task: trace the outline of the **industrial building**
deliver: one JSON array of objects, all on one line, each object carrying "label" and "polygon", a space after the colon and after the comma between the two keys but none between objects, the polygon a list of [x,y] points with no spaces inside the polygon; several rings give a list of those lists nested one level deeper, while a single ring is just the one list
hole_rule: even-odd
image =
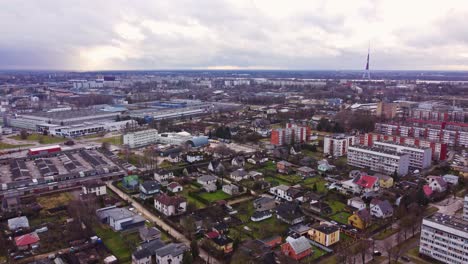
[{"label": "industrial building", "polygon": [[409,166],[409,154],[399,153],[395,151],[385,150],[381,148],[374,147],[358,146],[349,146],[347,159],[349,165],[362,168],[367,168],[376,172],[379,172],[391,175],[396,171],[398,175],[403,176],[408,174]]},{"label": "industrial building", "polygon": [[158,133],[156,129],[147,129],[149,130],[145,130],[129,133],[123,135],[123,145],[127,145],[131,148],[135,148],[145,146],[151,144],[156,143],[157,139]]},{"label": "industrial building", "polygon": [[338,135],[328,136],[324,137],[324,154],[329,155],[331,155],[335,157],[340,157],[346,155],[348,150],[348,147],[354,145],[356,141],[356,137],[350,135],[340,134]]},{"label": "industrial building", "polygon": [[161,144],[174,145],[181,145],[186,144],[192,147],[200,147],[208,144],[208,138],[204,136],[197,136],[195,137],[190,134],[186,132],[168,133],[163,133],[159,134],[156,129],[149,129],[125,134],[123,137],[123,143],[127,145],[131,148],[136,148],[148,145],[157,143]]}]

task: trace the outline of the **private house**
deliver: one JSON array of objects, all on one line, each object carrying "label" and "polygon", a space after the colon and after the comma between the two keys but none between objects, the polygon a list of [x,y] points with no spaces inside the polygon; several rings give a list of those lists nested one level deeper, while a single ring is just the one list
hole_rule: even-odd
[{"label": "private house", "polygon": [[202,176],[197,178],[197,183],[202,184],[200,185],[206,186],[204,185],[216,184],[217,178],[216,176],[210,175],[204,175]]},{"label": "private house", "polygon": [[358,210],[358,211],[366,208],[366,203],[359,197],[352,197],[347,200],[347,205],[353,208],[353,211]]},{"label": "private house", "polygon": [[137,190],[139,185],[139,177],[136,175],[131,175],[124,177],[122,180],[122,185],[126,190],[133,191]]},{"label": "private house", "polygon": [[216,174],[219,174],[225,171],[225,167],[224,166],[220,160],[211,160],[208,166],[208,170]]},{"label": "private house", "polygon": [[231,161],[231,165],[234,167],[241,168],[239,167],[244,167],[245,163],[245,158],[242,156],[238,156],[234,157]]},{"label": "private house", "polygon": [[368,227],[371,223],[371,216],[368,210],[366,209],[362,209],[358,211],[355,211],[352,215],[348,217],[348,224],[354,227],[362,230]]},{"label": "private house", "polygon": [[361,187],[355,183],[355,179],[349,179],[351,180],[347,180],[340,182],[341,186],[340,191],[344,192],[345,193],[356,194],[360,194],[361,192]]},{"label": "private house", "polygon": [[332,209],[328,203],[321,201],[314,200],[310,202],[310,204],[309,209],[317,213],[322,214],[330,214],[332,213]]},{"label": "private house", "polygon": [[306,166],[303,166],[299,168],[298,167],[297,171],[296,171],[299,176],[306,177],[311,177],[315,176],[315,170],[311,168]]},{"label": "private house", "polygon": [[155,251],[155,255],[156,263],[159,264],[181,264],[183,259],[183,254],[190,249],[187,246],[182,243],[170,243],[160,248]]},{"label": "private house", "polygon": [[334,165],[330,165],[326,159],[319,161],[318,164],[317,168],[320,173],[324,173],[332,170],[336,168],[335,167]]},{"label": "private house", "polygon": [[248,174],[248,178],[253,179],[251,180],[258,181],[263,180],[263,174],[261,172],[255,171],[249,171]]},{"label": "private house", "polygon": [[281,161],[276,164],[277,171],[280,173],[287,174],[294,172],[293,171],[293,164],[290,163],[286,161]]},{"label": "private house", "polygon": [[8,220],[8,229],[12,231],[17,231],[15,230],[26,228],[26,229],[30,227],[29,224],[28,218],[25,216],[19,216],[21,217],[17,217],[9,219]]},{"label": "private house", "polygon": [[231,184],[226,184],[228,185],[223,185],[222,187],[222,191],[232,196],[232,195],[236,195],[239,194],[239,187],[235,185]]},{"label": "private house", "polygon": [[271,248],[273,248],[279,245],[281,245],[282,241],[282,237],[278,235],[275,236],[266,238],[261,240],[262,243]]},{"label": "private house", "polygon": [[223,252],[224,254],[228,254],[232,252],[233,250],[233,240],[225,235],[221,234],[217,234],[219,235],[212,238],[211,239],[212,244],[219,250]]},{"label": "private house", "polygon": [[155,227],[148,227],[144,226],[140,228],[139,229],[139,235],[141,239],[141,240],[146,242],[158,239],[162,238],[161,237],[161,231]]},{"label": "private house", "polygon": [[253,205],[256,211],[263,211],[268,210],[266,211],[272,210],[276,207],[276,203],[274,199],[269,197],[261,197],[259,198],[258,198],[253,201]]},{"label": "private house", "polygon": [[241,181],[245,179],[248,179],[249,177],[248,173],[243,169],[238,169],[230,173],[230,178],[237,182]]},{"label": "private house", "polygon": [[84,182],[82,188],[82,193],[86,195],[90,194],[94,194],[97,196],[105,195],[107,194],[106,189],[106,185],[104,182],[100,181],[86,181],[88,182]]},{"label": "private house", "polygon": [[7,196],[2,199],[0,205],[0,211],[9,212],[14,212],[20,209],[21,207],[20,200],[18,195],[14,195],[12,196]]},{"label": "private house", "polygon": [[318,243],[327,247],[328,247],[340,241],[340,230],[337,226],[331,225],[321,224],[320,226],[314,227],[308,231],[308,234],[311,239]]},{"label": "private house", "polygon": [[373,216],[377,218],[388,218],[393,216],[393,208],[390,203],[386,200],[380,200],[375,198],[371,200],[370,205],[370,212],[371,216]]},{"label": "private house", "polygon": [[287,191],[292,187],[285,185],[279,185],[277,186],[272,187],[269,189],[269,193],[273,195],[277,198],[280,198],[286,200],[292,201],[292,198],[288,196],[288,195]]},{"label": "private house", "polygon": [[379,182],[377,177],[367,175],[363,175],[360,177],[355,182],[355,184],[359,186],[363,192],[367,192],[378,191],[379,189]]},{"label": "private house", "polygon": [[115,206],[111,206],[96,210],[96,214],[100,221],[107,224],[115,231],[122,231],[137,228],[144,226],[145,222],[145,218],[131,211],[126,208],[119,208]]},{"label": "private house", "polygon": [[166,185],[168,184],[168,181],[173,179],[174,177],[174,175],[172,171],[170,171],[163,169],[157,169],[156,173],[155,171],[154,174],[154,179],[158,182],[165,186]]},{"label": "private house", "polygon": [[291,225],[292,225],[303,222],[305,219],[305,217],[302,212],[299,205],[297,203],[293,202],[284,202],[277,206],[276,210],[277,216],[277,218],[282,221]]},{"label": "private house", "polygon": [[297,261],[306,257],[312,254],[312,247],[309,242],[305,237],[302,236],[296,239],[289,237],[287,238],[285,243],[281,245],[281,252],[285,255]]},{"label": "private house", "polygon": [[172,153],[168,155],[165,160],[166,160],[173,164],[176,163],[180,162],[181,160],[179,153]]},{"label": "private house", "polygon": [[188,163],[192,163],[204,160],[204,154],[200,151],[189,151],[186,155],[186,160]]},{"label": "private house", "polygon": [[378,180],[380,188],[388,189],[389,188],[393,187],[394,182],[393,178],[387,175],[381,174],[374,174],[374,177],[376,177],[380,180]]},{"label": "private house", "polygon": [[447,182],[440,176],[428,176],[427,179],[428,184],[431,189],[436,192],[443,192],[447,190]]},{"label": "private house", "polygon": [[154,195],[160,192],[161,187],[159,183],[155,181],[145,181],[139,186],[140,192],[140,198],[144,200],[151,198],[153,198]]},{"label": "private house", "polygon": [[173,193],[181,192],[183,190],[183,186],[176,182],[171,182],[169,185],[168,183],[167,190]]},{"label": "private house", "polygon": [[263,221],[264,220],[272,217],[272,213],[268,210],[265,210],[261,211],[255,211],[251,217],[251,220],[255,222]]},{"label": "private house", "polygon": [[34,249],[38,247],[39,247],[40,238],[39,237],[36,232],[31,232],[33,233],[30,233],[15,237],[14,240],[15,244],[18,249],[19,250],[23,251],[24,250]]},{"label": "private house", "polygon": [[139,245],[132,255],[132,264],[152,264],[153,262],[153,258],[155,258],[156,250],[165,246],[165,243],[159,239],[155,239],[155,240],[148,241]]},{"label": "private house", "polygon": [[299,236],[303,236],[307,235],[308,232],[311,228],[309,224],[306,224],[300,223],[289,227],[289,233],[290,235],[298,237]]},{"label": "private house", "polygon": [[167,216],[177,215],[181,214],[185,212],[187,208],[187,203],[185,199],[185,198],[177,196],[170,196],[166,194],[163,193],[156,196],[155,195],[154,201],[154,205],[157,211],[158,211]]},{"label": "private house", "polygon": [[448,183],[452,185],[457,185],[459,181],[459,177],[455,175],[447,174],[443,176],[442,175],[443,180]]},{"label": "private house", "polygon": [[267,162],[269,160],[266,154],[265,154],[261,152],[258,152],[254,154],[249,158],[247,159],[247,163],[248,162],[255,165],[259,164],[263,164]]}]

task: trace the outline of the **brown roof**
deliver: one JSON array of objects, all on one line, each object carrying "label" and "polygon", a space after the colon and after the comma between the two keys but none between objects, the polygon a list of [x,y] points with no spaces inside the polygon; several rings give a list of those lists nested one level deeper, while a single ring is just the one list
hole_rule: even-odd
[{"label": "brown roof", "polygon": [[177,196],[170,196],[166,194],[162,194],[155,196],[155,200],[162,204],[167,206],[171,205],[175,206],[179,206],[181,203],[186,201],[183,197]]}]

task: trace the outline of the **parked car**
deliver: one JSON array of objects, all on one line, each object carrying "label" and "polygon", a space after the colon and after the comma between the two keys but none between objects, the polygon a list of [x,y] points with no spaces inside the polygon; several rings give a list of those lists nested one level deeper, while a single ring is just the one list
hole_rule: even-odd
[{"label": "parked car", "polygon": [[406,262],[410,262],[412,260],[410,258],[406,256],[402,256],[401,259]]},{"label": "parked car", "polygon": [[373,256],[380,256],[383,254],[379,251],[376,250],[373,252]]}]

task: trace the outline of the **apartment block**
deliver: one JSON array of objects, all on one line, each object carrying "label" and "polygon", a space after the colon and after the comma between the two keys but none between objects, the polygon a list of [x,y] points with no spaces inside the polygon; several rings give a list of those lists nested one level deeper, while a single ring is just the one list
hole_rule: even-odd
[{"label": "apartment block", "polygon": [[287,145],[295,143],[303,143],[309,140],[311,132],[310,128],[305,126],[300,126],[293,124],[288,123],[285,128],[281,128],[272,130],[271,135],[271,144],[280,146],[281,145]]},{"label": "apartment block", "polygon": [[464,220],[468,221],[468,195],[465,195],[464,200],[463,218]]},{"label": "apartment block", "polygon": [[409,169],[415,170],[416,169],[424,169],[430,167],[432,163],[431,164],[432,153],[432,149],[428,147],[420,147],[403,144],[396,143],[387,141],[376,141],[373,146],[387,150],[394,151],[398,153],[407,154],[409,155]]},{"label": "apartment block", "polygon": [[356,141],[356,137],[355,136],[340,134],[339,135],[327,136],[324,139],[324,154],[329,155],[331,155],[335,157],[340,157],[346,155],[348,150],[348,147],[354,145]]},{"label": "apartment block", "polygon": [[131,148],[135,148],[140,147],[151,144],[156,142],[158,138],[158,133],[156,129],[147,129],[149,130],[145,130],[129,133],[123,135],[123,144],[127,145]]},{"label": "apartment block", "polygon": [[365,168],[369,169],[373,171],[387,174],[391,175],[396,171],[398,175],[403,176],[408,174],[409,166],[409,154],[403,153],[399,153],[395,151],[382,149],[377,147],[357,146],[349,146],[347,160],[348,158],[348,165],[349,165],[361,168]]},{"label": "apartment block", "polygon": [[424,218],[421,226],[420,247],[419,252],[422,254],[444,263],[459,264],[468,263],[468,221],[457,217],[437,213],[429,217]]},{"label": "apartment block", "polygon": [[409,146],[427,148],[431,148],[432,152],[432,160],[445,160],[447,157],[447,144],[445,143],[418,138],[401,136],[389,135],[380,134],[374,133],[367,133],[359,136],[359,144],[367,146],[373,146],[375,141],[386,141],[409,145]]}]

